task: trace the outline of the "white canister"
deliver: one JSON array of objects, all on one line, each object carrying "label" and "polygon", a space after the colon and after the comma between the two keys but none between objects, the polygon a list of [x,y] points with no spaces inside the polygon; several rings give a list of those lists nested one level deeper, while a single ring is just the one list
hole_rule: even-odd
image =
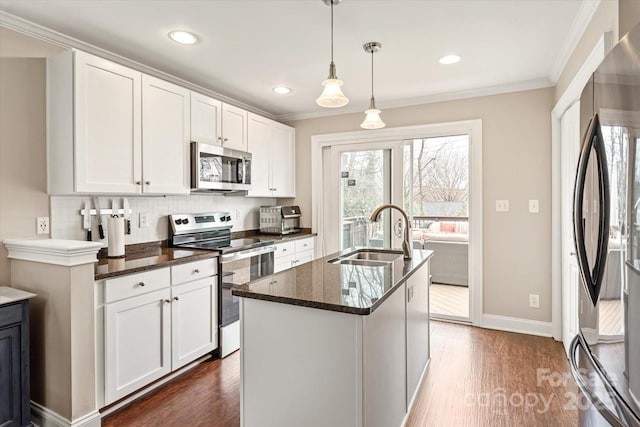
[{"label": "white canister", "polygon": [[109,217],[107,223],[108,231],[107,229],[108,247],[108,257],[125,257],[125,219],[122,217]]}]

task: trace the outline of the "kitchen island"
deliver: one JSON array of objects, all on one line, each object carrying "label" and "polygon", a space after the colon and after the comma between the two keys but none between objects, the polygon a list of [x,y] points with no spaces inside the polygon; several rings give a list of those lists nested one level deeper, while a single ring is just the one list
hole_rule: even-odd
[{"label": "kitchen island", "polygon": [[241,298],[240,310],[241,340],[241,425],[245,427],[262,426],[401,426],[429,360],[429,325],[428,296],[430,251],[415,250],[411,260],[404,260],[400,251],[384,260],[358,259],[358,253],[347,250],[233,289],[232,294]]}]

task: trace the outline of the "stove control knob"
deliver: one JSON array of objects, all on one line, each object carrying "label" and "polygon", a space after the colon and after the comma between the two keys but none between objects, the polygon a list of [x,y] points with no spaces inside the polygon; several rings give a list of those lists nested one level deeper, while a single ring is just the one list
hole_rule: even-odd
[{"label": "stove control knob", "polygon": [[178,225],[180,225],[182,222],[182,220],[180,219],[176,219],[174,222]]},{"label": "stove control knob", "polygon": [[186,218],[182,220],[183,225],[184,224],[188,224],[189,222],[190,221]]},{"label": "stove control knob", "polygon": [[227,215],[225,218],[225,221],[231,221],[231,217]]}]

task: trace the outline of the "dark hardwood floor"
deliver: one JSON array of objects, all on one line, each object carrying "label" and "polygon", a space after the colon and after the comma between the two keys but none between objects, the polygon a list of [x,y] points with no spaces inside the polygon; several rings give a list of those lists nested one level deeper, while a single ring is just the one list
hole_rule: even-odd
[{"label": "dark hardwood floor", "polygon": [[[440,322],[432,322],[431,349],[431,362],[426,376],[407,421],[407,426],[574,426],[578,424],[577,412],[571,407],[578,390],[572,379],[562,345],[552,339],[483,329]],[[102,420],[102,426],[239,426],[239,352],[224,359],[204,362],[190,371],[153,391],[134,403],[109,415]]]}]

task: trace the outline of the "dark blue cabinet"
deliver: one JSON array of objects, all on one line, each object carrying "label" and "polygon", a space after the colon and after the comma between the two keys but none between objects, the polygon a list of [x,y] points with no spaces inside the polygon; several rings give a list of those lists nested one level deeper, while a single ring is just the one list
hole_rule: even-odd
[{"label": "dark blue cabinet", "polygon": [[0,427],[7,426],[31,426],[30,407],[29,374],[29,304],[28,299],[0,306]]}]

